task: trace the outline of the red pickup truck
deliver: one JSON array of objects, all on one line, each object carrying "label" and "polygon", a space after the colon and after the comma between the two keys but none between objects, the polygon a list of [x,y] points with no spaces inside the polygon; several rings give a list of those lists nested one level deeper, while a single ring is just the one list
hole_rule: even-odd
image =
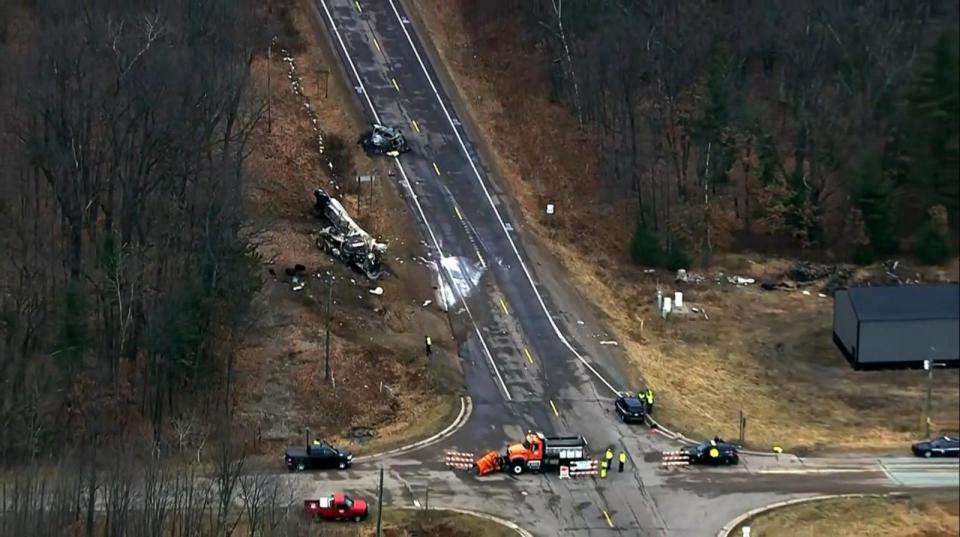
[{"label": "red pickup truck", "polygon": [[353,497],[344,493],[334,493],[327,497],[304,501],[304,515],[313,520],[353,520],[359,522],[368,515],[368,504],[363,498]]}]

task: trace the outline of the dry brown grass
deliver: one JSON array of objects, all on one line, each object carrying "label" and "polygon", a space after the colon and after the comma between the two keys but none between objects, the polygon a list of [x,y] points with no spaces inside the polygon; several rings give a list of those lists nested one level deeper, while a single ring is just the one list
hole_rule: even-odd
[{"label": "dry brown grass", "polygon": [[[922,433],[920,408],[923,403],[924,377],[920,372],[854,373],[829,339],[832,302],[814,295],[716,287],[711,284],[687,290],[687,301],[706,307],[710,321],[660,321],[651,311],[658,276],[670,291],[671,274],[648,275],[632,266],[625,255],[626,218],[621,206],[594,205],[595,153],[588,134],[578,133],[572,116],[549,101],[538,52],[523,47],[507,36],[522,34],[519,28],[466,29],[460,16],[470,3],[441,0],[414,0],[423,21],[491,155],[498,178],[513,195],[530,231],[539,236],[566,270],[570,281],[603,312],[634,367],[630,384],[652,386],[658,393],[658,418],[690,435],[736,437],[740,410],[748,417],[747,443],[764,449],[776,444],[800,452],[818,449],[902,449]],[[934,429],[960,430],[960,376],[956,370],[936,373]],[[743,255],[720,260],[733,273],[745,276],[782,273],[787,260],[757,260]],[[560,219],[554,226],[546,227],[538,216],[545,201],[559,202]],[[550,200],[545,193],[555,191],[568,192],[566,199]],[[469,38],[476,35],[498,35],[498,39]],[[956,262],[946,273],[956,273]]]},{"label": "dry brown grass", "polygon": [[[389,537],[515,537],[517,533],[503,526],[477,517],[459,513],[439,511],[420,511],[391,509],[384,512],[384,536]],[[363,537],[375,537],[375,522],[363,533]],[[370,518],[375,521],[375,516]]]},{"label": "dry brown grass", "polygon": [[[818,537],[822,536],[841,537],[944,537],[960,535],[960,511],[957,496],[946,498],[923,498],[915,500],[901,500],[885,498],[836,499],[808,503],[778,509],[749,521],[753,537],[778,537],[788,535],[792,537]],[[739,529],[733,534],[740,535]]]}]

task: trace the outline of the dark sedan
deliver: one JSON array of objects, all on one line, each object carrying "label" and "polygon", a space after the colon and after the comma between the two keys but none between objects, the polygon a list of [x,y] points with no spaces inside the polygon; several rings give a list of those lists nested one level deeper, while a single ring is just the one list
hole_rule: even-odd
[{"label": "dark sedan", "polygon": [[912,452],[917,456],[929,458],[932,457],[960,457],[960,438],[945,436],[931,440],[916,443],[912,445]]},{"label": "dark sedan", "polygon": [[615,404],[615,411],[622,422],[643,422],[645,418],[645,405],[637,396],[627,395],[616,398]]},{"label": "dark sedan", "polygon": [[691,464],[730,465],[739,463],[739,454],[736,446],[722,441],[713,440],[686,449]]}]

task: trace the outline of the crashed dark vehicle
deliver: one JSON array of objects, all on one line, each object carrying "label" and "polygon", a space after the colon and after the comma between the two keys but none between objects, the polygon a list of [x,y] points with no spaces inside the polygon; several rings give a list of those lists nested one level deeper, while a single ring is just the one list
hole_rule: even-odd
[{"label": "crashed dark vehicle", "polygon": [[406,152],[411,151],[409,145],[400,129],[379,124],[373,124],[370,130],[366,131],[360,138],[359,143],[367,154],[372,155],[378,155],[385,154],[394,157]]},{"label": "crashed dark vehicle", "polygon": [[382,274],[381,257],[386,251],[388,245],[376,241],[353,220],[339,201],[329,196],[321,188],[314,191],[315,199],[314,211],[317,216],[325,220],[330,224],[319,231],[316,241],[319,248],[347,264],[353,266],[372,280],[379,279]]},{"label": "crashed dark vehicle", "polygon": [[691,464],[721,465],[722,464],[733,465],[739,463],[739,455],[737,447],[722,440],[714,439],[686,449],[686,453],[689,458]]}]

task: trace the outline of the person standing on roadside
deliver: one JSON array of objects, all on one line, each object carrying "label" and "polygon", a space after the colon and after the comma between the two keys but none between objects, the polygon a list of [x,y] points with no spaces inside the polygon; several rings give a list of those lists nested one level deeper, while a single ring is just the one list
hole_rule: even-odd
[{"label": "person standing on roadside", "polygon": [[647,388],[645,395],[646,405],[648,414],[652,414],[654,403],[654,394],[653,389]]}]

